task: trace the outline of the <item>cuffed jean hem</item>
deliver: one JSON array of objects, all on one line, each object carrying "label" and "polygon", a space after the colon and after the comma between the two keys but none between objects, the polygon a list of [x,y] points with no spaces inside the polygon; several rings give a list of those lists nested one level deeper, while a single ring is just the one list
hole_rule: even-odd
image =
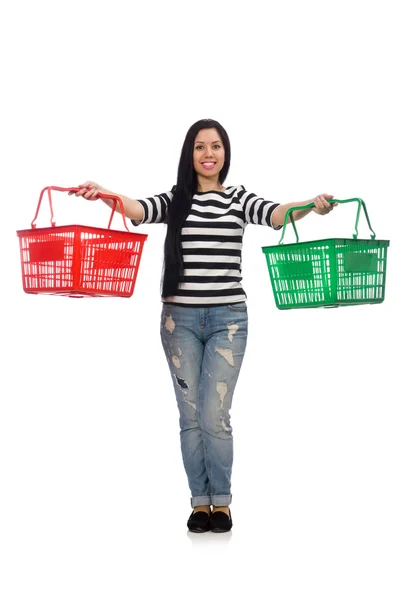
[{"label": "cuffed jean hem", "polygon": [[191,507],[194,508],[198,506],[206,506],[206,505],[210,506],[211,504],[211,500],[209,496],[197,496],[191,498]]},{"label": "cuffed jean hem", "polygon": [[221,506],[229,506],[231,503],[232,499],[232,495],[230,494],[228,495],[215,495],[211,496],[211,504],[216,507]]},{"label": "cuffed jean hem", "polygon": [[206,506],[212,505],[217,507],[220,506],[230,506],[232,499],[232,495],[231,494],[227,495],[222,495],[202,496],[191,497],[191,507],[194,508],[198,506]]}]

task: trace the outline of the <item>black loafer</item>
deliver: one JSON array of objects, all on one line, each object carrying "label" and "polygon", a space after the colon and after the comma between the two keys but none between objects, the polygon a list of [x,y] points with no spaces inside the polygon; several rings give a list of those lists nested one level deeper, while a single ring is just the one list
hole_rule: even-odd
[{"label": "black loafer", "polygon": [[231,515],[230,509],[229,508],[230,517],[225,513],[221,511],[217,511],[212,513],[210,519],[210,530],[217,533],[230,531],[233,525]]},{"label": "black loafer", "polygon": [[207,513],[203,511],[199,511],[195,512],[193,511],[188,520],[187,525],[188,529],[192,532],[200,533],[209,531],[210,527],[210,517]]}]

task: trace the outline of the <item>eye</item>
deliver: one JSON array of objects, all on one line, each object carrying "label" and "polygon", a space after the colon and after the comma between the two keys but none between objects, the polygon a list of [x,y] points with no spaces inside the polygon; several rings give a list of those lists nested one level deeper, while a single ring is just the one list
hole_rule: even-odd
[{"label": "eye", "polygon": [[[198,150],[204,147],[201,145],[197,145],[195,149]],[[212,147],[217,148],[219,148],[222,147],[218,144],[216,144]]]}]

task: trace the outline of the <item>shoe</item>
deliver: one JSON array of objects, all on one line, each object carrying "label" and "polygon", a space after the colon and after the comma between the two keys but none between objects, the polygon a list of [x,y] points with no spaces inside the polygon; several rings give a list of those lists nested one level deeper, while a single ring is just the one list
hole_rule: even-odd
[{"label": "shoe", "polygon": [[212,513],[210,519],[210,530],[217,533],[230,531],[233,525],[230,509],[229,508],[230,517],[225,513],[221,511],[217,511]]},{"label": "shoe", "polygon": [[195,512],[193,511],[188,520],[187,525],[188,529],[192,532],[200,533],[209,531],[210,527],[210,515],[203,511],[199,511]]}]

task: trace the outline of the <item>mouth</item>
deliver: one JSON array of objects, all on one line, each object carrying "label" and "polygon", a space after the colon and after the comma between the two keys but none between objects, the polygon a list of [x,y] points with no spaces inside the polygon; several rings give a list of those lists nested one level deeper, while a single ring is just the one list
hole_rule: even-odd
[{"label": "mouth", "polygon": [[212,161],[207,161],[200,164],[206,169],[213,169],[216,164],[216,162]]}]

